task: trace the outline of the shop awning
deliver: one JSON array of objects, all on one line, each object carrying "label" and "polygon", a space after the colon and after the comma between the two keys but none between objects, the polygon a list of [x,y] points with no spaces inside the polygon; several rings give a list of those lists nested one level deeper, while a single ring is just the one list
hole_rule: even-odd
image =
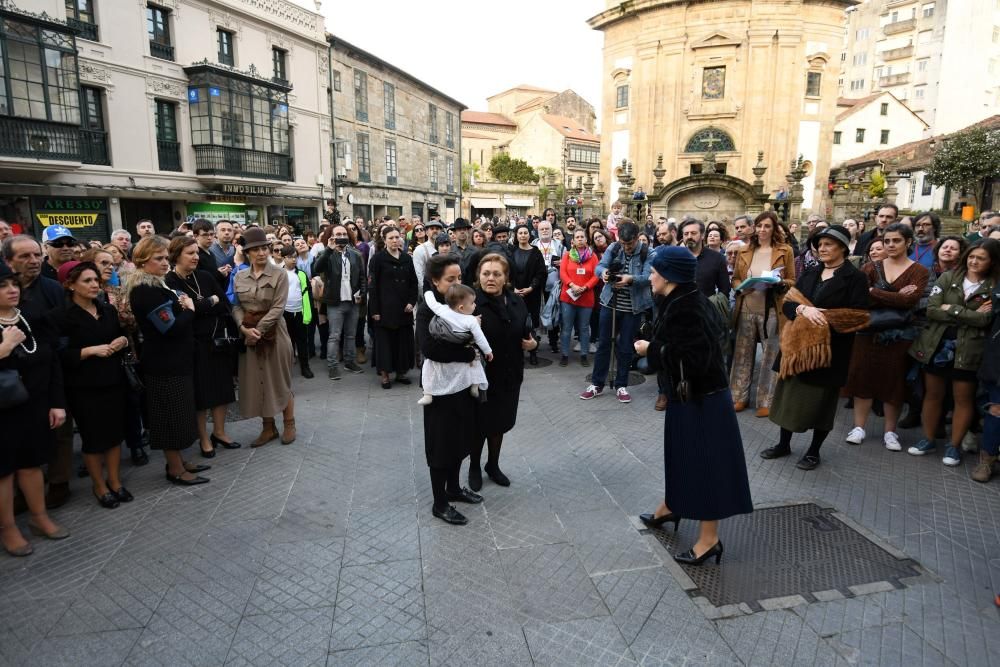
[{"label": "shop awning", "polygon": [[498,197],[491,198],[471,197],[470,199],[472,208],[483,209],[501,209],[505,207]]},{"label": "shop awning", "polygon": [[525,199],[521,198],[505,197],[504,202],[506,206],[515,207],[531,207],[535,205],[533,199]]}]

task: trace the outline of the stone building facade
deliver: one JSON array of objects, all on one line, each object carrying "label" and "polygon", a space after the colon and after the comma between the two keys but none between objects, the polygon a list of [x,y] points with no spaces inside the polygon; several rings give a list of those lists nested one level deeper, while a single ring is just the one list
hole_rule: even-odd
[{"label": "stone building facade", "polygon": [[[699,173],[707,153],[714,153],[716,170],[750,183],[760,150],[764,153],[766,193],[784,186],[798,156],[803,156],[803,209],[824,208],[829,170],[845,9],[856,4],[855,0],[657,0],[623,4],[608,0],[606,10],[588,20],[591,27],[604,33],[604,50],[600,180],[614,199],[618,195],[622,159],[632,163],[634,184],[649,187],[660,154],[667,182]],[[705,198],[706,207],[715,199]]]},{"label": "stone building facade", "polygon": [[340,213],[371,219],[383,216],[418,215],[425,219],[433,211],[449,222],[457,218],[462,194],[460,118],[464,105],[393,65],[331,34],[331,92],[333,103],[334,131],[332,162]]},{"label": "stone building facade", "polygon": [[[229,218],[248,222],[287,221],[302,227],[315,226],[330,188],[330,126],[326,92],[327,48],[322,15],[284,0],[30,0],[31,15],[7,3],[0,11],[9,28],[0,34],[5,54],[17,53],[30,72],[26,82],[8,58],[2,73],[11,83],[0,110],[0,214],[37,236],[54,211],[86,211],[76,217],[78,236],[105,240],[114,228],[133,229],[138,219],[151,218],[159,231],[168,231],[188,217]],[[59,68],[48,68],[40,85],[30,81],[31,63],[59,61]]]},{"label": "stone building facade", "polygon": [[594,133],[596,115],[592,105],[571,89],[558,92],[523,84],[488,97],[488,112],[466,111],[462,116],[463,156],[468,167],[476,173],[476,188],[470,188],[463,203],[463,211],[468,215],[521,215],[531,210],[537,212],[544,203],[538,201],[539,187],[521,186],[520,191],[510,192],[506,187],[504,196],[498,195],[488,168],[493,157],[502,152],[523,160],[536,169],[543,168],[554,172],[557,183],[576,183],[591,175],[591,181],[596,176],[600,161],[600,139]]},{"label": "stone building facade", "polygon": [[924,137],[956,131],[1000,112],[1000,5],[994,0],[866,0],[847,12],[839,86],[841,96],[859,99],[878,92],[889,91],[921,116],[929,124]]}]

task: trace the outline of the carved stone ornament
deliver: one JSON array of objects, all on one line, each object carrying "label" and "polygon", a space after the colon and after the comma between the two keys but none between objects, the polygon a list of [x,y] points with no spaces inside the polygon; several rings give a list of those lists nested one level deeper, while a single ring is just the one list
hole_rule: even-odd
[{"label": "carved stone ornament", "polygon": [[181,82],[152,77],[146,78],[147,93],[157,96],[164,96],[182,99],[186,99],[187,91],[186,86]]},{"label": "carved stone ornament", "polygon": [[270,31],[265,32],[268,45],[272,47],[276,47],[291,52],[294,50],[294,41],[290,39],[287,35],[281,33]]},{"label": "carved stone ornament", "polygon": [[317,68],[319,73],[325,77],[329,69],[329,63],[328,59],[329,55],[326,49],[318,48],[316,50]]},{"label": "carved stone ornament", "polygon": [[[180,4],[180,0],[157,0],[156,4],[174,11],[178,9]],[[145,10],[148,4],[147,0],[139,0],[138,4]]]},{"label": "carved stone ornament", "polygon": [[209,12],[209,20],[212,25],[226,29],[240,34],[242,26],[236,18],[230,14],[225,12],[210,11]]},{"label": "carved stone ornament", "polygon": [[89,62],[81,60],[79,64],[79,71],[80,79],[87,82],[107,85],[111,85],[111,75],[109,70],[99,65]]}]

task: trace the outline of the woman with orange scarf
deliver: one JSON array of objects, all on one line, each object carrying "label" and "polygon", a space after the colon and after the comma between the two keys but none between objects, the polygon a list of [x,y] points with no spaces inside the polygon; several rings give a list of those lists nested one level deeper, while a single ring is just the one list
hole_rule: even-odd
[{"label": "woman with orange scarf", "polygon": [[[802,470],[814,470],[820,463],[819,451],[834,424],[840,388],[845,385],[854,337],[853,329],[867,325],[868,285],[866,277],[847,260],[850,234],[843,226],[835,225],[822,230],[809,241],[821,264],[807,269],[798,279],[795,290],[786,295],[781,311],[789,321],[784,327],[781,343],[780,373],[769,418],[781,428],[778,445],[763,450],[760,454],[763,459],[774,459],[790,455],[792,433],[813,430],[812,442],[807,452],[796,464]],[[842,316],[834,322],[833,314],[852,315],[840,309],[853,309],[859,320],[853,327],[841,326]],[[803,318],[817,328],[798,326],[797,318]],[[819,328],[820,338],[811,335]]]}]

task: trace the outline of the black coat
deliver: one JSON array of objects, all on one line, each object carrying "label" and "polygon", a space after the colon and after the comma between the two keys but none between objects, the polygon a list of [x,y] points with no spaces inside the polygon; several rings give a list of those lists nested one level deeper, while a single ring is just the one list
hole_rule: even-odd
[{"label": "black coat", "polygon": [[729,380],[722,350],[719,343],[720,337],[715,324],[717,320],[707,299],[694,284],[679,285],[660,304],[652,338],[647,351],[647,357],[650,370],[658,372],[665,371],[668,381],[667,385],[668,395],[673,396],[675,387],[681,379],[681,364],[683,361],[683,376],[690,386],[693,397],[703,396],[729,387]]},{"label": "black coat", "polygon": [[533,326],[539,326],[539,318],[541,303],[547,276],[544,258],[539,250],[533,247],[523,268],[519,268],[516,259],[519,249],[515,246],[509,253],[510,271],[510,282],[516,289],[532,288],[532,292],[523,298],[528,312],[532,317]]},{"label": "black coat", "polygon": [[54,311],[51,316],[53,325],[59,333],[59,354],[63,369],[64,387],[69,388],[113,387],[125,382],[122,360],[124,350],[105,358],[92,355],[86,359],[80,358],[83,348],[108,344],[124,334],[119,323],[118,312],[112,305],[99,301],[95,302],[98,314],[96,319],[70,300],[64,306]]},{"label": "black coat", "polygon": [[417,302],[417,280],[412,259],[407,253],[401,252],[399,258],[395,258],[387,251],[380,251],[372,258],[369,268],[369,297],[368,312],[369,316],[379,315],[380,319],[375,325],[391,329],[413,325],[413,314],[405,312],[405,305],[415,306]]},{"label": "black coat", "polygon": [[[228,334],[232,337],[238,336],[238,330],[231,318],[231,305],[222,287],[215,281],[210,273],[197,269],[186,281],[173,271],[169,272],[165,278],[165,283],[172,289],[185,293],[192,298],[195,306],[195,314],[193,329],[195,338],[200,341],[207,341],[224,336],[223,326],[228,324]],[[218,304],[212,305],[209,298],[214,295],[219,298]],[[195,286],[201,291],[201,299],[198,298],[198,292]]]},{"label": "black coat", "polygon": [[[821,282],[823,265],[812,267],[803,272],[797,281],[796,288],[818,308],[830,309],[839,308],[868,309],[868,281],[865,275],[848,261],[834,271],[833,277]],[[831,344],[832,362],[830,366],[799,374],[797,378],[810,385],[841,387],[846,384],[855,334],[841,334],[831,330]],[[790,320],[795,320],[797,304],[786,299],[783,305],[783,314]],[[776,370],[780,365],[780,352],[775,364]]]},{"label": "black coat", "polygon": [[478,289],[476,314],[482,316],[482,329],[492,349],[494,360],[486,364],[485,371],[489,386],[487,393],[488,400],[481,408],[480,424],[483,434],[505,433],[515,426],[520,390],[524,373],[524,360],[521,342],[530,336],[531,329],[525,300],[510,291],[505,291],[501,297],[492,297]]},{"label": "black coat", "polygon": [[1000,283],[994,289],[992,296],[993,322],[987,336],[987,340],[978,375],[982,382],[1000,385]]},{"label": "black coat", "polygon": [[[177,296],[172,290],[156,285],[154,280],[146,278],[129,292],[129,299],[143,343],[140,361],[142,372],[149,375],[167,377],[192,376],[194,372],[194,313],[181,307]],[[166,325],[166,313],[173,314],[173,323]],[[162,321],[160,325],[154,324],[158,320]]]}]

